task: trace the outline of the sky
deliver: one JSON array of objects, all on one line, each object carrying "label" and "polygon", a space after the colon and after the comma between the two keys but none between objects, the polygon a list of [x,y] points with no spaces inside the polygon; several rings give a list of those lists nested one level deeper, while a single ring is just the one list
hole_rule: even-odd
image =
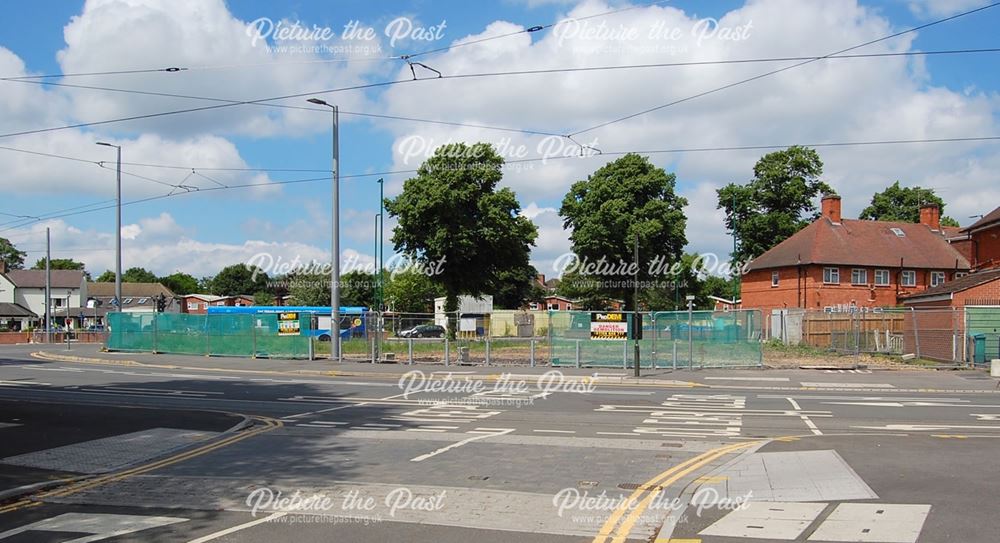
[{"label": "sky", "polygon": [[[693,151],[708,148],[1000,136],[1000,52],[824,59],[698,97],[702,93],[802,61],[706,64],[711,61],[823,56],[990,4],[979,0],[792,0],[621,2],[605,0],[504,0],[487,4],[440,0],[371,1],[37,0],[29,4],[0,4],[4,27],[0,42],[0,234],[26,252],[28,266],[44,256],[46,227],[51,230],[53,258],[75,258],[95,275],[114,266],[115,149],[94,145],[100,141],[122,146],[123,266],[142,266],[161,276],[181,270],[201,278],[237,262],[329,261],[331,240],[331,111],[305,102],[315,96],[340,107],[342,271],[373,262],[380,177],[390,198],[436,146],[452,142],[491,142],[509,162],[501,185],[512,188],[540,233],[530,259],[542,274],[554,276],[553,262],[571,249],[556,210],[569,187],[627,150],[643,153],[677,178],[677,191],[688,200],[687,251],[727,256],[733,245],[717,207],[716,188],[751,179],[753,165],[768,149]],[[843,198],[844,217],[856,217],[876,192],[895,182],[933,188],[946,202],[945,212],[966,226],[1000,204],[1000,140],[820,147],[825,179]],[[1000,5],[856,49],[849,54],[946,51],[995,47]],[[494,75],[503,72],[692,62],[704,64],[569,72]],[[384,235],[388,257],[393,220],[386,218]],[[251,104],[231,103],[296,96]]]}]

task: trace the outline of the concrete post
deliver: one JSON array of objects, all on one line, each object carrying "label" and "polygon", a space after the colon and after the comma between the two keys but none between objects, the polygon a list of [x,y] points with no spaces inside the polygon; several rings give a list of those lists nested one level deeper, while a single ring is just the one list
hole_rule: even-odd
[{"label": "concrete post", "polygon": [[412,366],[413,362],[413,338],[411,337],[412,338],[408,338],[408,360],[407,364]]},{"label": "concrete post", "polygon": [[575,368],[581,368],[581,342],[577,338],[575,348]]},{"label": "concrete post", "polygon": [[450,344],[449,340],[446,334],[444,341],[444,362],[446,367],[450,365]]},{"label": "concrete post", "polygon": [[485,339],[485,366],[490,366],[491,344],[490,340],[488,335]]},{"label": "concrete post", "polygon": [[530,367],[535,367],[536,365],[535,354],[535,340],[532,338],[530,341]]}]

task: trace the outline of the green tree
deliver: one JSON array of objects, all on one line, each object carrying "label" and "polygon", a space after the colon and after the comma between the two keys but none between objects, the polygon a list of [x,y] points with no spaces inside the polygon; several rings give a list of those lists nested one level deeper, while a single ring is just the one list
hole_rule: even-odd
[{"label": "green tree", "polygon": [[434,282],[427,274],[414,270],[407,270],[385,274],[386,281],[384,289],[387,304],[392,311],[404,313],[428,313],[432,311],[434,298],[441,296],[445,293],[440,285]]},{"label": "green tree", "polygon": [[539,286],[536,281],[537,271],[533,266],[527,264],[523,267],[506,270],[499,273],[496,287],[493,294],[494,307],[505,309],[520,309],[527,301],[538,301],[532,298],[533,292],[533,286]]},{"label": "green tree", "polygon": [[762,157],[754,167],[754,178],[744,185],[730,184],[718,190],[718,208],[726,211],[725,223],[728,230],[735,233],[738,240],[738,247],[732,257],[737,261],[743,261],[760,255],[806,226],[817,217],[814,201],[820,195],[833,192],[829,186],[821,180],[823,165],[815,150],[793,145],[785,150],[770,153]]},{"label": "green tree", "polygon": [[176,294],[183,295],[201,292],[199,285],[198,279],[189,274],[178,271],[170,275],[159,278],[159,282]]},{"label": "green tree", "polygon": [[586,276],[573,269],[564,273],[556,290],[556,294],[574,301],[574,308],[584,310],[600,310],[606,308],[606,297],[599,285],[602,278]]},{"label": "green tree", "polygon": [[318,272],[314,273],[308,273],[300,271],[289,273],[286,279],[289,295],[293,297],[296,305],[313,306],[329,306],[331,302],[330,275]]},{"label": "green tree", "polygon": [[601,278],[599,290],[607,297],[626,300],[626,308],[632,308],[633,270],[635,236],[639,237],[640,261],[637,266],[639,281],[648,281],[651,277],[650,263],[654,257],[677,260],[687,242],[685,235],[686,218],[683,209],[688,200],[675,194],[676,177],[655,166],[645,157],[635,154],[628,154],[600,168],[585,180],[574,183],[564,198],[559,214],[564,218],[564,227],[571,230],[570,239],[573,251],[580,259],[583,274],[591,273],[587,266],[608,265],[596,271]]},{"label": "green tree", "polygon": [[249,294],[267,290],[268,282],[268,275],[254,266],[247,266],[244,262],[224,267],[211,281],[211,290],[212,294],[228,296],[243,294]]},{"label": "green tree", "polygon": [[[137,283],[154,283],[158,281],[158,278],[151,272],[140,267],[133,267],[126,270],[122,275],[122,282]],[[112,275],[112,282],[114,279]]]},{"label": "green tree", "polygon": [[17,250],[15,246],[6,238],[0,238],[0,261],[5,262],[6,268],[11,270],[23,268],[26,252]]},{"label": "green tree", "polygon": [[367,273],[360,270],[353,270],[341,276],[341,283],[340,300],[342,306],[346,306],[365,307],[370,308],[374,306],[374,288],[375,274],[371,273]]},{"label": "green tree", "polygon": [[[57,259],[52,259],[51,265],[51,269],[58,270],[85,270],[85,264],[71,259],[55,258]],[[44,270],[46,266],[46,258],[42,257],[33,265],[32,269],[39,270]]]},{"label": "green tree", "polygon": [[106,270],[96,278],[95,282],[114,282],[116,277],[114,272],[110,270]]},{"label": "green tree", "polygon": [[254,304],[257,305],[269,306],[274,305],[275,300],[275,296],[271,293],[266,291],[260,291],[254,294]]},{"label": "green tree", "polygon": [[935,194],[933,189],[926,189],[918,186],[908,187],[901,187],[898,180],[884,190],[873,195],[870,205],[863,210],[859,216],[860,219],[869,220],[920,223],[920,207],[925,204],[937,204],[942,214],[941,225],[946,226],[960,226],[955,219],[943,215],[945,204],[943,200]]},{"label": "green tree", "polygon": [[457,311],[458,296],[463,294],[477,296],[495,291],[502,279],[502,273],[527,267],[531,247],[537,236],[537,229],[531,221],[519,214],[521,208],[514,192],[507,188],[498,189],[497,185],[502,177],[503,160],[490,145],[483,143],[471,145],[458,143],[439,147],[433,156],[421,165],[416,176],[406,181],[402,193],[394,199],[386,199],[385,206],[390,215],[398,219],[398,226],[393,229],[392,241],[397,252],[408,255],[433,270],[432,280],[441,285],[447,299],[445,311]]}]

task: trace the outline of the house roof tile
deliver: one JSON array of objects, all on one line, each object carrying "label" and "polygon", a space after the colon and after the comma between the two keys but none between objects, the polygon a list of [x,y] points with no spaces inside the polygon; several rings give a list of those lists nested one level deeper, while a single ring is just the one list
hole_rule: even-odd
[{"label": "house roof tile", "polygon": [[876,267],[899,267],[901,259],[903,267],[925,269],[951,269],[968,270],[970,266],[968,260],[946,241],[942,235],[921,224],[844,219],[837,225],[824,217],[817,220],[752,261],[749,269],[756,270],[809,264],[848,265]]},{"label": "house roof tile", "polygon": [[[18,288],[45,288],[46,282],[46,274],[45,270],[11,270],[5,273],[9,280]],[[51,270],[51,284],[52,288],[60,288],[79,289],[83,282],[84,272],[77,270]]]}]

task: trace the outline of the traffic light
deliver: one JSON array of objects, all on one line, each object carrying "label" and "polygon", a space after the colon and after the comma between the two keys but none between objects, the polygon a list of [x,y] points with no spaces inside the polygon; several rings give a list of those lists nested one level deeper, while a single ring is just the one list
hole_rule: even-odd
[{"label": "traffic light", "polygon": [[161,293],[156,298],[156,311],[161,313],[165,311],[166,305],[166,299],[165,295]]}]

